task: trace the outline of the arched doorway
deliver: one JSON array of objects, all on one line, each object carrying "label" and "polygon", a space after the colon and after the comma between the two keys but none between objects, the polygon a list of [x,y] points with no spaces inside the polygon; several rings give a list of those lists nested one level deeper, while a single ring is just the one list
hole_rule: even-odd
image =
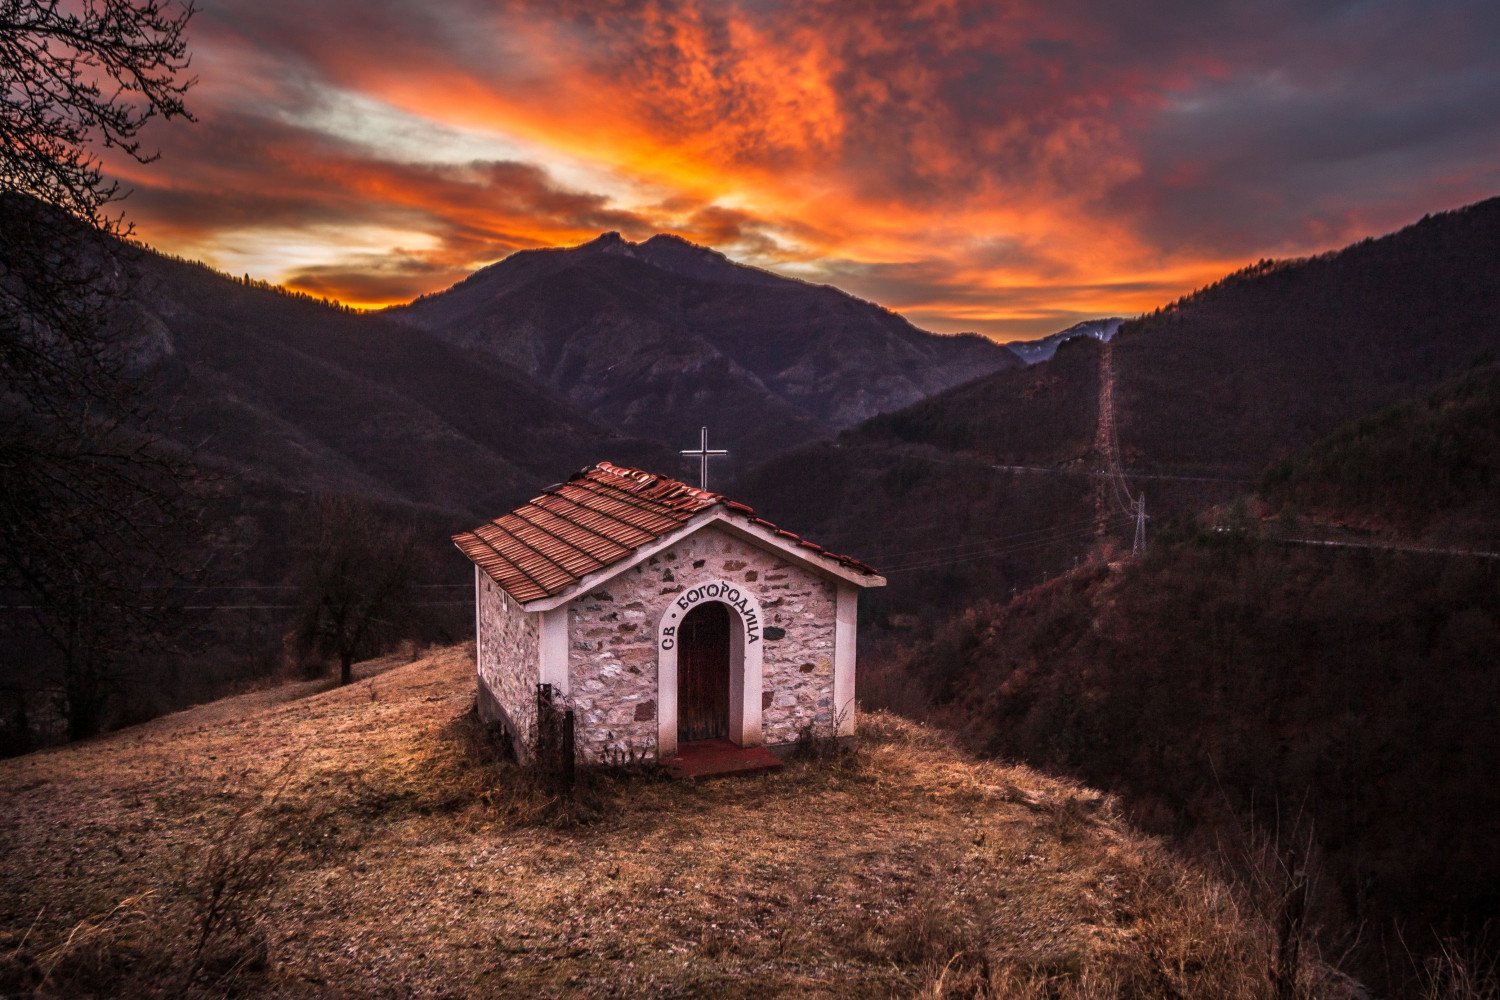
[{"label": "arched doorway", "polygon": [[725,605],[717,601],[706,601],[687,614],[678,631],[678,742],[712,739],[723,739],[729,737],[730,713],[731,613]]},{"label": "arched doorway", "polygon": [[[731,742],[745,747],[762,745],[763,654],[762,631],[763,613],[755,594],[742,585],[719,579],[692,584],[674,595],[664,608],[657,625],[658,647],[657,752],[660,760],[676,755],[680,731],[679,718],[685,708],[679,667],[685,664],[683,624],[699,607],[712,606],[728,617],[728,679],[725,685],[714,682],[713,690],[724,691],[728,701],[727,737]],[[714,660],[722,670],[723,659]]]}]

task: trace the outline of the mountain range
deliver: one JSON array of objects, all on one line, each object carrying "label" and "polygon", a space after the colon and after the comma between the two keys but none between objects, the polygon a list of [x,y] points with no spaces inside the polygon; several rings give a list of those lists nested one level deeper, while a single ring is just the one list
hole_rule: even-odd
[{"label": "mountain range", "polygon": [[789,447],[827,436],[875,414],[898,408],[984,373],[1019,366],[1015,354],[976,334],[945,336],[922,331],[897,314],[826,285],[811,284],[733,262],[722,254],[667,234],[636,243],[608,233],[575,248],[520,251],[447,289],[385,314],[461,346],[485,352],[531,375],[606,425],[652,440],[693,444],[701,424],[743,458],[766,458]]},{"label": "mountain range", "polygon": [[701,424],[732,451],[729,492],[818,541],[864,556],[891,575],[892,585],[871,598],[873,615],[956,612],[980,594],[1006,593],[1067,568],[1105,536],[1123,539],[1129,527],[1115,514],[1101,520],[1097,449],[1101,360],[1112,354],[1120,459],[1155,524],[1241,493],[1266,467],[1334,427],[1449,376],[1500,342],[1500,198],[1429,218],[1402,231],[1316,258],[1255,265],[1146,317],[1086,323],[1050,338],[1051,359],[1027,365],[1011,349],[974,337],[929,335],[890,312],[833,289],[779,277],[668,235],[634,243],[610,233],[576,248],[518,252],[445,291],[383,314],[358,314],[132,246],[116,251],[132,291],[118,322],[136,332],[140,367],[151,368],[174,434],[253,499],[243,549],[261,553],[254,576],[274,582],[283,570],[285,518],[310,491],[354,492],[416,513],[438,541],[476,517],[492,516],[587,464],[604,459],[690,476],[676,449],[693,442]]}]

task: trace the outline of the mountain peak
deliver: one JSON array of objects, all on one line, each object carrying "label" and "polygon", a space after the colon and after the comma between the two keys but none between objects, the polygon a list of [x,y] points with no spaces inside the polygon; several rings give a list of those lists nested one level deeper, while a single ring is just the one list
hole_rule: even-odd
[{"label": "mountain peak", "polygon": [[725,255],[709,247],[694,243],[686,238],[674,233],[659,233],[639,244],[642,250],[688,250],[723,258]]},{"label": "mountain peak", "polygon": [[537,377],[605,423],[664,442],[684,440],[709,420],[742,456],[824,436],[880,411],[898,408],[978,374],[1021,364],[1012,353],[989,341],[945,337],[920,331],[892,313],[838,291],[739,263],[679,235],[659,234],[637,243],[613,231],[569,248],[518,252],[448,291],[406,307],[401,318],[467,347],[479,347]]},{"label": "mountain peak", "polygon": [[636,245],[624,239],[621,233],[617,231],[608,231],[589,241],[578,246],[576,250],[596,250],[611,251],[623,247],[632,247]]},{"label": "mountain peak", "polygon": [[694,258],[702,260],[711,260],[731,265],[735,263],[724,254],[710,247],[695,243],[682,236],[672,233],[658,233],[638,243],[625,238],[617,231],[608,231],[575,248],[580,251],[599,251],[621,254],[662,266],[668,262]]}]

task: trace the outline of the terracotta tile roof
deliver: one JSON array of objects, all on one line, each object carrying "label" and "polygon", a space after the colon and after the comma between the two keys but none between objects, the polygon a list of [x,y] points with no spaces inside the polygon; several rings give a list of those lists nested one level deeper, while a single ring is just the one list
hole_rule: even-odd
[{"label": "terracotta tile roof", "polygon": [[627,558],[641,546],[674,533],[702,511],[717,506],[840,565],[874,576],[875,570],[854,558],[831,553],[754,515],[753,508],[667,477],[601,462],[552,487],[520,507],[477,528],[452,536],[456,545],[521,605],[561,593],[587,576]]}]

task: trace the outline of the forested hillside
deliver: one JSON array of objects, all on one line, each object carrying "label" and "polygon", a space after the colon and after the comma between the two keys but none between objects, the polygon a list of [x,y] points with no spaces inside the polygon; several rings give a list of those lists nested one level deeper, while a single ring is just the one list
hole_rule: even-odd
[{"label": "forested hillside", "polygon": [[[56,420],[39,419],[14,392],[0,397],[7,553],[0,617],[0,753],[52,740],[77,714],[64,696],[70,676],[106,703],[83,729],[116,725],[210,696],[282,668],[309,537],[317,531],[321,496],[352,497],[396,538],[415,538],[414,599],[400,626],[383,630],[396,637],[457,639],[467,632],[467,566],[447,541],[449,534],[518,503],[538,489],[603,456],[660,468],[678,461],[668,449],[619,435],[504,361],[408,327],[228,276],[42,216],[46,210],[16,196],[4,197],[6,257],[36,224],[54,225],[72,264],[97,273],[97,293],[112,354],[108,367],[138,402],[127,421],[80,413]],[[155,515],[146,492],[119,489],[132,476],[155,476],[174,497],[170,515]],[[68,649],[88,650],[90,667],[63,666]],[[114,611],[135,608],[127,625]],[[119,528],[133,517],[140,531]]]},{"label": "forested hillside", "polygon": [[1467,368],[1485,353],[1500,350],[1500,197],[1432,216],[1395,233],[1306,260],[1264,261],[1144,318],[1125,324],[1113,343],[1119,379],[1120,435],[1128,465],[1180,472],[1187,468],[1233,474],[1255,473],[1343,423],[1418,393]]},{"label": "forested hillside", "polygon": [[[1176,516],[1224,502],[1254,486],[1266,469],[1347,421],[1425,390],[1500,349],[1500,199],[1492,199],[1320,257],[1255,265],[1154,314],[1126,322],[1112,340],[1116,437],[1131,491],[1146,494],[1151,530]],[[1108,540],[1128,546],[1133,525],[1115,509],[1101,536],[1087,530],[1105,457],[1096,447],[1101,345],[1090,338],[1067,341],[1048,362],[986,376],[847,430],[834,446],[816,445],[790,452],[741,474],[733,488],[768,516],[897,572],[875,605],[956,613],[973,600],[997,599],[1067,567]]]},{"label": "forested hillside", "polygon": [[[731,490],[769,517],[838,550],[854,552],[887,575],[891,585],[864,597],[870,620],[889,622],[891,615],[926,616],[950,613],[978,596],[1005,594],[1069,567],[1096,539],[1091,476],[1099,344],[1087,338],[1065,343],[1051,361],[973,381],[898,412],[876,418],[840,436],[837,441],[804,448],[738,476]],[[1032,462],[1046,467],[1037,471],[1006,471],[996,465]]]},{"label": "forested hillside", "polygon": [[1392,535],[1433,545],[1500,550],[1500,392],[1494,367],[1483,366],[1438,389],[1346,425],[1295,459],[1281,462],[1268,472],[1261,490],[1272,511],[1283,511],[1301,518],[1309,528],[1333,527],[1376,537]]},{"label": "forested hillside", "polygon": [[[1327,948],[1352,947],[1360,975],[1396,987],[1411,970],[1405,948],[1419,958],[1449,935],[1481,949],[1495,945],[1483,929],[1500,914],[1500,867],[1493,846],[1500,837],[1500,739],[1492,720],[1500,689],[1500,558],[1401,551],[1434,525],[1464,529],[1474,549],[1492,548],[1500,523],[1492,475],[1500,456],[1492,418],[1500,404],[1500,372],[1478,369],[1417,400],[1341,429],[1277,468],[1261,497],[1181,520],[1160,533],[1145,558],[1119,563],[1095,563],[1006,602],[983,602],[907,655],[899,671],[947,718],[959,720],[976,749],[1076,774],[1120,793],[1139,820],[1210,850],[1243,825],[1261,828],[1287,846],[1312,844],[1305,861],[1319,878],[1317,913]],[[1365,539],[1389,548],[1335,549],[1288,543],[1325,518],[1370,524],[1375,516],[1388,529]]]}]

